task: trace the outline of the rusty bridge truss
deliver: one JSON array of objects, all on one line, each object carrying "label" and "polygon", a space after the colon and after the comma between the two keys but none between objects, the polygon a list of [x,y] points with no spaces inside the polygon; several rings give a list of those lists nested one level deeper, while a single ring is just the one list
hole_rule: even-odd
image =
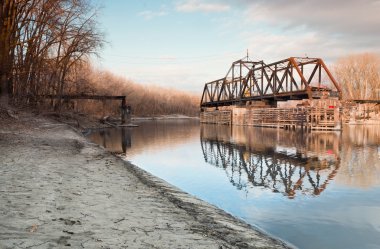
[{"label": "rusty bridge truss", "polygon": [[341,90],[339,85],[330,72],[323,60],[319,58],[308,58],[290,57],[290,58],[266,65],[263,61],[240,60],[233,62],[227,74],[224,78],[214,81],[205,84],[201,101],[201,108],[234,105],[238,104],[243,105],[250,101],[265,101],[272,103],[279,101],[307,99],[330,98],[330,97],[341,98]]}]

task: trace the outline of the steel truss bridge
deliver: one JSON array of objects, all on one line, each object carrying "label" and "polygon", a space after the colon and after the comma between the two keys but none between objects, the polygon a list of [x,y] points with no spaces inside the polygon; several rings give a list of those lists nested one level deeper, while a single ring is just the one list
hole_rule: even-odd
[{"label": "steel truss bridge", "polygon": [[210,164],[220,168],[224,169],[231,184],[240,190],[249,188],[249,185],[256,187],[262,187],[289,197],[294,198],[297,194],[314,195],[318,195],[325,190],[329,183],[335,176],[339,170],[340,164],[339,160],[320,161],[317,157],[306,158],[301,156],[289,155],[269,149],[262,151],[250,149],[243,145],[239,145],[214,139],[209,139],[201,138],[201,145],[205,161]]},{"label": "steel truss bridge", "polygon": [[272,103],[279,101],[307,99],[316,99],[324,97],[335,97],[341,99],[341,88],[332,75],[322,59],[318,58],[310,58],[290,57],[290,58],[269,64],[266,64],[262,61],[238,60],[233,63],[225,77],[205,84],[201,101],[201,108],[245,104],[249,101],[265,101]]}]

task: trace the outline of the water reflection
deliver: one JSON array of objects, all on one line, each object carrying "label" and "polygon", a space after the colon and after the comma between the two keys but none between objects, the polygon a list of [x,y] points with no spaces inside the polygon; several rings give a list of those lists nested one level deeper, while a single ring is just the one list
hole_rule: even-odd
[{"label": "water reflection", "polygon": [[244,127],[231,127],[223,126],[201,125],[201,145],[205,161],[210,164],[224,169],[230,182],[239,189],[246,189],[252,187],[262,187],[285,195],[292,199],[298,194],[313,195],[319,195],[325,190],[331,180],[336,176],[340,166],[339,152],[341,147],[341,135],[337,133],[298,133],[281,130],[267,129],[252,129]]},{"label": "water reflection", "polygon": [[101,145],[108,150],[115,153],[127,155],[134,155],[146,152],[146,151],[159,150],[165,148],[178,146],[179,144],[186,143],[189,139],[199,137],[199,122],[196,120],[160,120],[158,121],[147,121],[138,123],[140,127],[130,128],[106,129],[91,132],[89,136],[90,140]]},{"label": "water reflection", "polygon": [[100,130],[98,134],[98,136],[92,136],[93,140],[97,143],[102,145],[103,147],[108,149],[110,151],[120,153],[122,152],[125,153],[127,152],[127,149],[131,148],[132,145],[131,130],[130,128],[124,128],[115,130],[108,129]]},{"label": "water reflection", "polygon": [[379,248],[380,242],[380,177],[380,126],[345,126],[342,133],[304,133],[272,129],[249,127],[232,127],[212,125],[201,125],[197,122],[171,121],[169,122],[149,122],[139,123],[139,128],[113,129],[93,132],[90,136],[91,140],[114,152],[126,154],[126,159],[142,168],[187,192],[215,205],[240,218],[300,248],[310,249],[331,248],[355,249],[360,248]]},{"label": "water reflection", "polygon": [[113,152],[126,155],[128,160],[133,155],[142,155],[148,152],[157,151],[175,147],[201,137],[200,148],[206,163],[222,169],[226,172],[229,182],[239,189],[248,190],[253,187],[262,187],[282,194],[291,198],[301,194],[315,196],[321,194],[332,180],[340,185],[353,187],[368,188],[380,185],[380,126],[345,126],[343,133],[325,132],[306,133],[272,129],[249,127],[208,125],[204,124],[200,126],[197,121],[166,121],[144,122],[137,128],[107,129],[94,132],[90,135],[90,139]]},{"label": "water reflection", "polygon": [[341,171],[336,180],[338,184],[358,188],[369,188],[380,185],[380,126],[372,125],[374,126],[345,126],[342,138],[341,162],[342,166]]}]

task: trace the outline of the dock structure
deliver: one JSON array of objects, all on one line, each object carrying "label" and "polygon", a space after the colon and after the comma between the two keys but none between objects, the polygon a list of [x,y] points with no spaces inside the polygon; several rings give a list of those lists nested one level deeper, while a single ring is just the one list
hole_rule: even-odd
[{"label": "dock structure", "polygon": [[260,108],[240,106],[233,106],[219,110],[210,110],[202,112],[200,116],[201,123],[215,124],[253,126],[267,127],[288,129],[297,130],[295,129],[312,130],[341,130],[340,107],[340,102],[335,100],[326,100],[324,101],[312,101],[312,106],[302,106],[291,108],[274,108],[268,107]]},{"label": "dock structure", "polygon": [[102,101],[111,100],[120,101],[120,112],[121,124],[125,124],[127,120],[129,123],[131,116],[131,106],[128,106],[126,100],[126,96],[122,95],[118,96],[100,95],[94,95],[82,94],[80,95],[48,95],[38,96],[43,98],[50,99],[62,100],[67,102],[71,100],[95,100]]},{"label": "dock structure", "polygon": [[[238,60],[234,62],[225,77],[205,84],[200,105],[201,111],[201,123],[227,124],[272,127],[288,129],[327,130],[341,130],[341,106],[340,101],[342,94],[341,88],[321,58],[300,58],[292,57],[287,59],[266,65],[263,61]],[[285,101],[298,100],[297,104],[289,105],[282,105]]]}]

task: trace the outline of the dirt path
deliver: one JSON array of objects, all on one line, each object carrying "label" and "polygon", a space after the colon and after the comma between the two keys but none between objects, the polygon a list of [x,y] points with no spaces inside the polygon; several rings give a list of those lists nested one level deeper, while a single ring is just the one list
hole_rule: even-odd
[{"label": "dirt path", "polygon": [[68,126],[45,118],[23,113],[18,113],[18,119],[7,118],[3,112],[0,116],[0,248],[177,248],[286,248],[283,244],[260,233],[222,211],[183,192],[138,168],[125,162],[88,141]]}]

